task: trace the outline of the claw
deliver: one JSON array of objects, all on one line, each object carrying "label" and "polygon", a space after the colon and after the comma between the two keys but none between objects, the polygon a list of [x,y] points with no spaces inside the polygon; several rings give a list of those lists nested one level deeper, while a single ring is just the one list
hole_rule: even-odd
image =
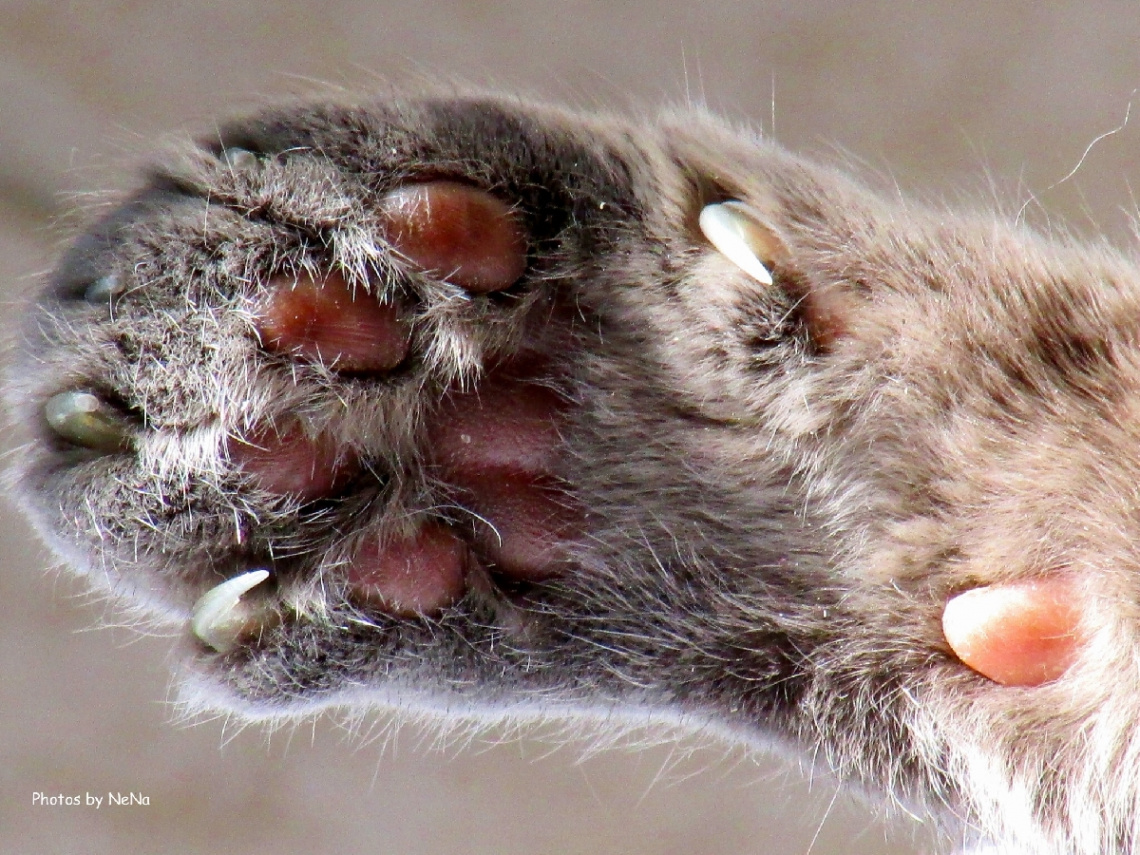
[{"label": "claw", "polygon": [[241,599],[245,594],[268,579],[270,572],[264,569],[257,569],[234,577],[212,588],[197,601],[192,610],[190,625],[193,634],[204,643],[219,653],[229,652],[243,639],[248,637],[265,627],[276,613],[268,604],[252,604]]},{"label": "claw", "polygon": [[770,270],[772,250],[772,238],[752,217],[743,203],[734,200],[705,206],[699,216],[699,226],[703,234],[716,249],[745,272],[764,285],[773,285],[773,280]]},{"label": "claw", "polygon": [[99,396],[87,391],[70,391],[57,394],[48,399],[44,406],[44,416],[50,428],[60,437],[77,446],[109,453],[121,452],[129,449],[132,431],[127,419]]}]

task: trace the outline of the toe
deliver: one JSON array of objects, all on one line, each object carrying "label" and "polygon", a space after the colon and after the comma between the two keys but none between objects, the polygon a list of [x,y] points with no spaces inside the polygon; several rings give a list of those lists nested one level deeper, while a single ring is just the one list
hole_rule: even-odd
[{"label": "toe", "polygon": [[305,502],[333,496],[360,471],[359,461],[326,436],[311,437],[297,424],[281,430],[264,428],[245,438],[229,440],[227,449],[230,460],[252,477],[256,487],[276,495],[293,497]]},{"label": "toe", "polygon": [[271,281],[254,309],[255,324],[263,346],[273,352],[288,353],[347,372],[389,371],[399,365],[406,356],[409,346],[409,328],[398,306],[382,303],[362,289],[352,289],[340,274],[332,273],[320,281],[304,276],[296,278],[279,276]]},{"label": "toe", "polygon": [[556,392],[541,384],[494,375],[474,391],[451,394],[440,409],[431,430],[432,451],[441,476],[454,491],[454,500],[472,514],[473,546],[501,574],[516,581],[538,581],[552,576],[568,531],[568,498],[555,475],[560,441],[558,419],[566,404]]},{"label": "toe", "polygon": [[525,232],[508,206],[494,196],[467,185],[448,181],[436,181],[403,187],[389,193],[381,202],[386,239],[398,253],[421,270],[460,286],[473,293],[489,293],[507,288],[521,277],[526,267],[527,241]]},{"label": "toe", "polygon": [[350,588],[355,595],[397,616],[432,615],[455,603],[464,593],[467,557],[467,547],[451,530],[439,523],[430,522],[423,524],[414,535],[385,540],[372,536],[362,542],[348,563],[347,577]]}]

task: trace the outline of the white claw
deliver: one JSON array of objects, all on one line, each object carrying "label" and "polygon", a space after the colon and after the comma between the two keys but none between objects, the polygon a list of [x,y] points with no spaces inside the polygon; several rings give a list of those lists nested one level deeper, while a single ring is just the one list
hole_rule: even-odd
[{"label": "white claw", "polygon": [[263,624],[266,613],[264,609],[256,609],[242,601],[242,596],[266,580],[270,575],[267,570],[259,569],[244,573],[219,584],[203,595],[193,607],[190,621],[191,629],[195,636],[219,653],[225,653],[233,649],[241,639]]},{"label": "white claw", "polygon": [[770,253],[772,240],[746,211],[746,206],[741,202],[733,200],[705,206],[699,216],[699,226],[703,234],[716,249],[745,272],[763,284],[772,285],[774,280],[766,264],[766,258]]}]

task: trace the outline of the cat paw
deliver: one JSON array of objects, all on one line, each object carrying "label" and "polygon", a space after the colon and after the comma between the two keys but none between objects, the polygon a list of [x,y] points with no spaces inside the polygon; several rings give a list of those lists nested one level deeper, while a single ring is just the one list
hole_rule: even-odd
[{"label": "cat paw", "polygon": [[[761,731],[799,705],[818,648],[864,635],[869,650],[922,659],[943,646],[934,599],[914,610],[902,644],[879,646],[883,610],[863,605],[829,563],[858,525],[831,526],[832,505],[815,501],[816,484],[843,492],[846,462],[878,445],[839,427],[875,369],[860,227],[877,210],[854,184],[705,119],[665,119],[651,127],[489,98],[284,107],[222,129],[216,141],[188,148],[155,169],[148,184],[76,240],[30,317],[8,397],[33,436],[17,469],[25,505],[63,560],[146,611],[184,627],[186,661],[226,693],[222,703],[265,713],[358,697],[431,705],[455,696],[476,707],[612,707],[632,697],[636,707],[689,712]],[[868,501],[854,513],[877,523]]]},{"label": "cat paw", "polygon": [[158,170],[148,186],[96,224],[69,252],[28,328],[18,401],[36,436],[20,474],[38,521],[65,560],[138,604],[188,628],[187,654],[197,668],[257,707],[318,699],[407,664],[411,646],[518,644],[551,624],[549,594],[575,575],[590,509],[578,478],[572,434],[578,433],[588,353],[600,351],[599,322],[582,285],[594,254],[612,245],[634,202],[604,156],[583,147],[578,139],[496,105],[423,103],[380,107],[352,138],[353,111],[331,107],[236,125],[222,133],[223,144],[198,147]]},{"label": "cat paw", "polygon": [[[15,466],[23,503],[62,560],[154,617],[181,627],[184,658],[209,704],[265,718],[323,705],[384,705],[496,717],[582,714],[684,717],[760,744],[774,737],[818,757],[843,779],[957,811],[987,828],[1069,841],[1080,811],[1108,816],[1086,840],[1111,840],[1133,814],[1106,803],[1099,783],[1137,754],[1131,660],[1135,506],[1134,367],[1135,269],[1109,252],[1054,244],[999,223],[880,199],[846,177],[701,115],[665,115],[645,124],[487,98],[427,98],[270,109],[168,159],[143,188],[76,239],[28,320],[7,395],[29,438]],[[1041,579],[1047,599],[1003,600]],[[1066,579],[1083,600],[1070,610]]]}]

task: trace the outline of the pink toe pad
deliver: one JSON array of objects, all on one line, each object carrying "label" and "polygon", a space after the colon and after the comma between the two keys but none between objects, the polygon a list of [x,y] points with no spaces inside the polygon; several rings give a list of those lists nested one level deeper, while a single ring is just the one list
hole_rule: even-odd
[{"label": "pink toe pad", "polygon": [[378,302],[375,296],[360,289],[354,292],[340,274],[331,273],[321,282],[308,278],[277,277],[270,282],[254,310],[257,327],[263,346],[270,351],[289,353],[347,372],[389,371],[399,365],[407,354],[409,343],[409,332],[398,307]]},{"label": "pink toe pad", "polygon": [[526,268],[527,240],[524,232],[508,206],[494,196],[465,184],[443,180],[408,186],[392,191],[381,202],[387,239],[398,253],[422,270],[458,285],[474,293],[486,293],[506,289],[521,277]]},{"label": "pink toe pad", "polygon": [[344,454],[329,437],[310,437],[297,425],[281,431],[265,428],[244,439],[231,438],[228,443],[228,452],[231,460],[252,477],[259,488],[278,495],[295,497],[303,501],[310,501],[335,495],[359,470],[359,463],[354,457]]},{"label": "pink toe pad", "polygon": [[440,523],[428,522],[423,525],[415,535],[382,542],[377,538],[368,538],[359,547],[348,565],[348,582],[355,593],[367,601],[374,602],[387,612],[401,616],[434,614],[453,604],[464,592],[467,556],[466,546],[452,531]]}]

